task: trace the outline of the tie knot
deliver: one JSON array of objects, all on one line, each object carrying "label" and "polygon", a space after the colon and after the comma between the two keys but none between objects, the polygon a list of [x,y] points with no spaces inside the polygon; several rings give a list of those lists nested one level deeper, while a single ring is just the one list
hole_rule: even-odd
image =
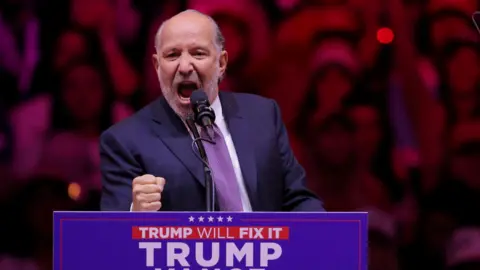
[{"label": "tie knot", "polygon": [[204,138],[215,141],[223,137],[220,131],[216,125],[214,124],[210,127],[206,127],[201,129],[201,136]]}]

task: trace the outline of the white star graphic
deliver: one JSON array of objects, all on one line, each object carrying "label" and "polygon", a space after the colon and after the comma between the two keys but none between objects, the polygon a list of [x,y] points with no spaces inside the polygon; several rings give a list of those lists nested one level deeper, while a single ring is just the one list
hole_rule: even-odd
[{"label": "white star graphic", "polygon": [[223,217],[219,216],[220,217],[217,217],[218,222],[223,222]]},{"label": "white star graphic", "polygon": [[189,217],[189,222],[194,222],[195,218],[192,216]]},{"label": "white star graphic", "polygon": [[202,216],[198,218],[199,222],[203,222],[204,221],[204,217]]},{"label": "white star graphic", "polygon": [[227,217],[227,222],[232,222],[233,218],[230,216]]},{"label": "white star graphic", "polygon": [[211,216],[209,217],[208,218],[208,222],[213,222],[214,220],[215,219]]}]

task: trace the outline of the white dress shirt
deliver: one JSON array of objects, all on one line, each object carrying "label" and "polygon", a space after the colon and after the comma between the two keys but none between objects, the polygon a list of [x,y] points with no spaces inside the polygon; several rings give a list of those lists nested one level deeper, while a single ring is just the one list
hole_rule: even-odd
[{"label": "white dress shirt", "polygon": [[240,193],[244,213],[245,212],[251,212],[252,210],[251,205],[246,188],[237,154],[235,148],[231,134],[229,131],[224,117],[220,100],[217,94],[217,97],[211,105],[211,107],[215,113],[215,123],[223,134],[233,166]]},{"label": "white dress shirt", "polygon": [[221,104],[218,96],[211,105],[211,108],[214,110],[216,118],[215,119],[215,123],[223,134],[233,166],[239,188],[243,209],[246,212],[250,212],[252,211],[250,202],[241,170],[240,164],[238,158],[233,141],[232,137],[227,127],[226,122],[224,118]]}]

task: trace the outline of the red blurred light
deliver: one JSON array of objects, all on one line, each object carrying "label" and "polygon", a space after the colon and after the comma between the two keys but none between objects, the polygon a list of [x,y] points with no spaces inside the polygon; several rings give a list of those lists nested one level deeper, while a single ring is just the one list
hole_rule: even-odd
[{"label": "red blurred light", "polygon": [[384,27],[377,30],[377,38],[378,42],[384,44],[388,44],[392,42],[394,38],[394,34],[392,30],[390,28]]}]

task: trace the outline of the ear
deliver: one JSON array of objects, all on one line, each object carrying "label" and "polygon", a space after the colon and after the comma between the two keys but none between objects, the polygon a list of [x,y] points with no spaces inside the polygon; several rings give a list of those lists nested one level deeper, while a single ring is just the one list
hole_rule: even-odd
[{"label": "ear", "polygon": [[226,50],[222,50],[220,54],[219,61],[220,73],[220,77],[224,77],[224,75],[226,71],[228,60],[228,54]]},{"label": "ear", "polygon": [[153,54],[152,57],[152,62],[156,72],[158,69],[159,63],[157,55],[158,56],[157,54]]}]

